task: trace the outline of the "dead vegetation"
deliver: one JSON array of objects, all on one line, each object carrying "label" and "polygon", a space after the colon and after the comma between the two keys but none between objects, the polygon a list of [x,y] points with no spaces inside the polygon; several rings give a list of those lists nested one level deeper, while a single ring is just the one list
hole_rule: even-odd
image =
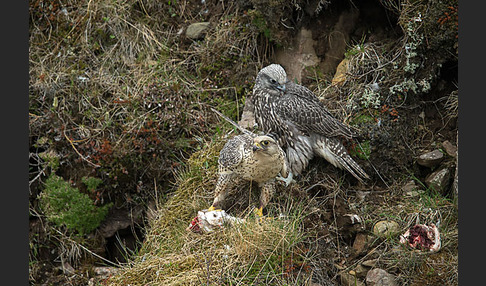
[{"label": "dead vegetation", "polygon": [[[415,159],[420,152],[439,147],[445,139],[456,143],[458,107],[457,72],[457,1],[376,1],[397,17],[399,37],[371,41],[372,32],[351,40],[342,58],[348,62],[340,84],[331,83],[332,74],[321,74],[317,69],[307,73],[306,81],[336,115],[362,131],[362,138],[347,147],[373,177],[371,186],[357,185],[342,172],[315,158],[306,173],[288,188],[279,185],[277,194],[268,206],[268,220],[258,221],[253,217],[251,206],[257,197],[250,183],[240,182],[235,188],[227,205],[227,211],[235,216],[247,218],[247,223],[203,236],[187,232],[185,228],[198,211],[210,205],[216,180],[217,156],[227,137],[236,133],[209,110],[214,107],[238,121],[258,69],[272,61],[274,49],[290,40],[299,26],[306,25],[334,8],[329,1],[295,1],[282,7],[271,1],[230,2],[210,1],[37,1],[30,1],[29,137],[30,143],[30,280],[33,285],[51,282],[87,284],[89,279],[102,285],[308,285],[312,282],[327,286],[345,282],[345,273],[363,282],[362,262],[374,261],[374,266],[392,273],[401,285],[434,284],[457,285],[457,206],[453,193],[436,193],[423,183],[430,170],[417,166]],[[83,237],[48,222],[37,202],[49,174],[56,174],[89,196],[98,207],[112,202],[117,209],[156,204],[144,226],[144,234],[136,249],[129,249],[120,242],[126,257],[125,262],[110,261],[105,248],[106,241],[96,231]],[[402,232],[417,223],[437,223],[443,239],[441,252],[432,254],[417,253],[399,244],[398,234],[387,237],[373,235],[373,226],[379,220],[394,220]],[[183,35],[188,24],[202,21],[212,22],[202,40],[189,40]],[[92,266],[101,264],[118,265],[120,272],[108,278],[94,277]],[[93,192],[81,182],[87,176],[103,179],[103,183]],[[418,185],[419,195],[409,196],[401,187],[412,179]],[[449,156],[446,164],[455,165],[455,159]],[[358,224],[350,219],[354,214],[361,219]],[[365,237],[360,248],[357,240]]]}]

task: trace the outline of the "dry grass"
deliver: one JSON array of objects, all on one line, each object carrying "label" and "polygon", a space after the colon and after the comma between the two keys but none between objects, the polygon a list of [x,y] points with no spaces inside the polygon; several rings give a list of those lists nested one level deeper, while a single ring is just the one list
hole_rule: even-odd
[{"label": "dry grass", "polygon": [[454,90],[456,91],[452,91],[447,98],[446,102],[444,105],[446,109],[447,112],[446,113],[447,116],[453,118],[457,118],[458,116],[458,109],[459,103],[458,94],[458,90]]},{"label": "dry grass", "polygon": [[[416,282],[457,285],[457,204],[428,190],[416,197],[406,197],[400,188],[405,182],[398,181],[385,192],[361,194],[350,192],[342,181],[337,181],[328,175],[322,175],[322,166],[313,166],[299,182],[276,196],[268,206],[269,216],[276,219],[259,221],[254,218],[249,208],[234,208],[231,214],[248,219],[246,223],[209,234],[201,235],[184,230],[199,209],[207,208],[212,200],[212,191],[216,178],[216,156],[225,141],[224,137],[207,143],[206,147],[188,159],[188,168],[179,176],[176,183],[179,187],[167,201],[159,205],[158,216],[148,229],[148,233],[141,249],[131,262],[116,276],[109,280],[110,285],[252,285],[260,283],[267,285],[307,285],[311,282],[324,283],[335,283],[340,273],[353,270],[365,260],[377,259],[377,266],[395,275],[402,285],[412,285]],[[417,253],[401,245],[398,236],[416,223],[438,224],[442,239],[442,250],[434,254]],[[373,224],[381,220],[392,220],[399,223],[400,233],[383,238],[372,235]],[[369,233],[368,251],[360,256],[355,256],[352,246],[355,231]],[[357,214],[362,220],[361,224],[350,226],[342,219],[347,214]],[[240,196],[244,196],[245,191],[240,190]],[[286,215],[277,219],[279,214]]]},{"label": "dry grass", "polygon": [[304,242],[310,234],[303,231],[302,222],[307,212],[301,204],[289,205],[281,210],[287,217],[260,221],[248,210],[231,214],[248,219],[245,223],[226,228],[222,231],[201,235],[186,231],[185,229],[198,210],[209,207],[212,197],[212,192],[217,176],[217,155],[225,140],[216,140],[212,142],[207,142],[207,147],[191,156],[188,161],[188,169],[177,177],[177,189],[171,197],[159,207],[157,218],[151,223],[143,245],[135,259],[120,274],[109,280],[110,285],[176,285],[249,284],[261,283],[275,285],[283,285],[284,281],[303,281],[309,278],[309,261],[312,255],[304,246]]},{"label": "dry grass", "polygon": [[350,48],[348,52],[349,58],[347,76],[339,92],[348,95],[348,105],[356,109],[365,108],[378,109],[385,104],[398,107],[405,102],[406,98],[400,98],[392,97],[388,90],[392,86],[401,80],[403,80],[404,74],[400,69],[394,71],[394,66],[402,54],[402,48],[397,48],[391,49],[392,43],[379,42],[375,43],[358,44]]}]

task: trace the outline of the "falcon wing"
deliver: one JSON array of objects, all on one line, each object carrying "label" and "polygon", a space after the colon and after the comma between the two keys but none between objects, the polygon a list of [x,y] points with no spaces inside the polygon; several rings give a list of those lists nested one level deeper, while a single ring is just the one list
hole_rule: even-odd
[{"label": "falcon wing", "polygon": [[243,150],[246,148],[250,148],[253,141],[251,136],[247,135],[238,135],[228,140],[220,152],[218,162],[219,166],[225,168],[230,168],[238,166],[241,162],[243,158]]},{"label": "falcon wing", "polygon": [[283,95],[275,106],[279,115],[287,121],[293,122],[299,129],[305,132],[311,132],[321,134],[328,137],[343,136],[349,139],[356,135],[354,131],[333,116],[310,90],[302,86],[294,85]]}]

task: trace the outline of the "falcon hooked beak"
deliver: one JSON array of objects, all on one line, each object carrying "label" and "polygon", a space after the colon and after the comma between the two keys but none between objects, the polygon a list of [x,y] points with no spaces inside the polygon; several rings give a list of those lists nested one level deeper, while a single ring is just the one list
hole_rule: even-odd
[{"label": "falcon hooked beak", "polygon": [[277,78],[273,78],[269,77],[268,79],[269,85],[270,88],[278,91],[283,93],[286,89],[286,84],[290,82],[289,81],[286,77],[284,78],[279,79]]},{"label": "falcon hooked beak", "polygon": [[253,152],[258,151],[256,150],[261,150],[265,147],[261,146],[262,145],[258,142],[255,142],[252,147]]}]

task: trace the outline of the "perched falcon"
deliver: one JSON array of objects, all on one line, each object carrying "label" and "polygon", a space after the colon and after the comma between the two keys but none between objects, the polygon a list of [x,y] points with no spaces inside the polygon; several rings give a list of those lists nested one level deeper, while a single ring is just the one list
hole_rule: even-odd
[{"label": "perched falcon", "polygon": [[275,178],[279,175],[287,177],[288,173],[285,154],[276,141],[272,137],[264,135],[256,137],[248,134],[242,134],[229,139],[220,152],[218,163],[218,170],[219,176],[215,190],[215,195],[213,203],[209,210],[213,210],[219,207],[219,205],[225,198],[228,192],[228,188],[236,176],[243,179],[256,182],[261,190],[259,206],[256,212],[259,216],[262,216],[262,211],[273,195],[275,191]]},{"label": "perched falcon", "polygon": [[289,168],[293,175],[299,175],[306,167],[315,154],[324,158],[336,167],[345,169],[361,182],[369,177],[366,173],[351,157],[341,142],[340,137],[351,139],[356,136],[355,132],[332,115],[320,101],[313,92],[305,87],[287,80],[287,76],[283,67],[277,64],[272,64],[260,70],[257,76],[253,90],[252,102],[254,106],[255,120],[261,130],[268,134],[275,134],[279,144],[286,152]]}]

